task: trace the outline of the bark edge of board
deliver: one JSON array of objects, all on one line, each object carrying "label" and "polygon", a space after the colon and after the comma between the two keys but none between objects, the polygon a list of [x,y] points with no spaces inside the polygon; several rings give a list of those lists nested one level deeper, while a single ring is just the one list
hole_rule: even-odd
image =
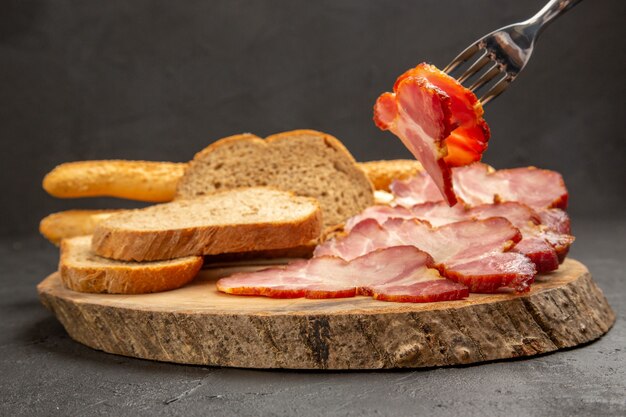
[{"label": "bark edge of board", "polygon": [[[361,299],[326,300],[322,303],[313,301],[308,312],[305,303],[297,303],[299,311],[281,311],[278,303],[260,300],[256,297],[240,297],[242,309],[249,303],[259,302],[263,307],[248,313],[239,309],[210,310],[188,306],[171,310],[145,308],[151,304],[146,296],[173,297],[180,290],[128,298],[114,306],[105,296],[79,294],[62,288],[57,274],[52,274],[38,285],[40,300],[59,320],[73,339],[95,349],[131,357],[186,364],[251,368],[323,369],[362,369],[415,368],[466,364],[536,355],[587,343],[605,334],[615,322],[615,313],[583,264],[567,259],[561,268],[525,295],[503,295],[471,298],[465,302],[432,303],[428,306],[378,302]],[[186,291],[211,291],[200,283]],[[217,294],[214,297],[237,297]]]}]

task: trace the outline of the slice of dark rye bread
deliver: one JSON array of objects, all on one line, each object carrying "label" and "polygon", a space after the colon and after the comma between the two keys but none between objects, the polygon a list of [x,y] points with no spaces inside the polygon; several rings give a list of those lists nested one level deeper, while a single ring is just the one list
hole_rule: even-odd
[{"label": "slice of dark rye bread", "polygon": [[92,249],[97,255],[118,260],[146,261],[169,259],[192,255],[206,255],[288,248],[305,244],[319,237],[322,226],[322,215],[318,201],[312,198],[297,196],[292,193],[264,187],[229,190],[193,199],[185,199],[113,215],[99,223],[95,228],[92,240]]},{"label": "slice of dark rye bread", "polygon": [[244,134],[228,137],[217,141],[195,155],[178,184],[176,198],[192,198],[225,189],[255,186],[270,186],[287,191],[292,191],[298,195],[312,197],[320,202],[323,214],[324,228],[333,227],[374,204],[373,187],[369,179],[356,163],[353,157],[340,141],[330,135],[312,130],[296,130],[268,136],[265,140],[251,134]]},{"label": "slice of dark rye bread", "polygon": [[191,256],[171,260],[151,262],[128,262],[112,260],[95,255],[91,250],[91,236],[82,236],[63,240],[61,244],[61,253],[59,268],[63,284],[69,289],[81,292],[96,293],[127,294],[136,294],[166,291],[181,287],[192,280],[202,267],[203,261],[202,256]]}]

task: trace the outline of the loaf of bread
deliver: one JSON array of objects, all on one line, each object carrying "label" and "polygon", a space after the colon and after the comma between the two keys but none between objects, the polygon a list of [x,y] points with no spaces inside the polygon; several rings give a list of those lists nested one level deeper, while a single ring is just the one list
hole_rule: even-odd
[{"label": "loaf of bread", "polygon": [[62,239],[70,238],[78,236],[91,235],[95,228],[96,224],[114,214],[122,212],[124,210],[69,210],[51,214],[41,220],[39,229],[41,234],[54,244],[58,245]]},{"label": "loaf of bread", "polygon": [[[58,166],[45,176],[42,186],[50,195],[61,198],[102,197],[114,197],[147,202],[166,202],[174,199],[178,183],[188,164],[182,163],[118,160],[94,160],[65,163]],[[382,160],[355,164],[364,171],[376,190],[388,191],[392,179],[406,179],[422,170],[421,164],[415,160]],[[240,137],[256,137],[253,135],[236,135]],[[250,185],[248,180],[245,185]]]},{"label": "loaf of bread", "polygon": [[334,136],[311,130],[296,130],[273,135],[263,139],[251,134],[238,135],[218,140],[197,154],[190,163],[178,185],[176,198],[192,198],[212,193],[221,190],[241,187],[270,186],[287,191],[293,191],[296,195],[312,197],[318,200],[322,209],[325,228],[334,226],[355,215],[374,203],[373,188],[368,178],[356,164],[355,160],[345,147]]},{"label": "loaf of bread", "polygon": [[43,183],[43,187],[50,195],[61,198],[108,196],[140,201],[153,202],[165,202],[173,199],[178,181],[183,174],[186,164],[182,163],[116,160],[104,160],[102,161],[85,161],[65,163],[58,166],[45,176]]},{"label": "loaf of bread", "polygon": [[112,259],[142,261],[170,259],[193,255],[207,255],[289,248],[303,245],[319,237],[322,226],[322,216],[319,204],[315,199],[295,195],[291,193],[264,187],[234,189],[192,199],[184,199],[113,215],[96,226],[92,241],[92,249],[98,255]]},{"label": "loaf of bread", "polygon": [[61,244],[61,255],[59,265],[59,270],[63,284],[68,288],[80,292],[122,294],[135,294],[157,292],[179,288],[189,282],[197,275],[203,264],[203,258],[199,256],[193,256],[164,261],[150,262],[130,262],[116,261],[96,256],[91,250],[91,236],[83,236],[63,240]]}]

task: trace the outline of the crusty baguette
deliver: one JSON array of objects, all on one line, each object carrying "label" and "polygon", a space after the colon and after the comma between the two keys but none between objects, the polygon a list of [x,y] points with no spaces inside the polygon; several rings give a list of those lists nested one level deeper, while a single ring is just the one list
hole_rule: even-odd
[{"label": "crusty baguette", "polygon": [[[95,160],[61,164],[45,176],[43,184],[44,188],[50,195],[61,198],[71,198],[108,196],[148,202],[165,202],[170,201],[174,198],[178,182],[183,175],[186,164],[182,163],[114,160]],[[404,179],[416,174],[421,168],[420,162],[413,160],[384,160],[370,162],[356,163],[364,171],[376,189],[388,191],[390,183],[393,179]]]},{"label": "crusty baguette", "polygon": [[231,189],[239,187],[270,186],[287,191],[292,191],[297,195],[312,197],[319,201],[323,212],[324,227],[332,227],[355,215],[374,203],[372,185],[346,148],[334,136],[311,130],[297,130],[276,134],[263,139],[251,134],[245,134],[228,137],[213,143],[197,154],[190,163],[178,185],[177,198],[192,198],[225,189]]},{"label": "crusty baguette", "polygon": [[62,239],[93,234],[96,224],[114,214],[122,212],[125,210],[69,210],[50,214],[41,220],[39,228],[41,234],[52,243],[58,245]]},{"label": "crusty baguette", "polygon": [[415,175],[423,170],[422,165],[416,160],[382,160],[359,163],[360,168],[364,171],[377,190],[389,191],[389,186],[394,179],[405,179]]},{"label": "crusty baguette", "polygon": [[191,281],[202,267],[203,258],[199,256],[192,256],[165,261],[151,262],[131,262],[115,261],[97,256],[90,251],[91,236],[83,236],[63,240],[61,244],[61,254],[59,266],[62,281],[67,288],[81,292],[123,294],[135,294],[156,292],[176,289]]},{"label": "crusty baguette", "polygon": [[320,235],[322,224],[322,216],[319,204],[315,199],[297,196],[292,193],[263,187],[235,189],[193,199],[180,200],[114,215],[99,223],[95,228],[92,241],[92,249],[98,255],[112,259],[140,261],[171,259],[191,255],[206,255],[288,248],[305,244]]},{"label": "crusty baguette", "polygon": [[68,198],[106,196],[151,202],[165,202],[173,199],[178,181],[183,174],[186,164],[181,163],[115,160],[104,160],[102,161],[85,161],[65,163],[58,166],[45,176],[43,183],[43,187],[50,195],[61,198]]}]

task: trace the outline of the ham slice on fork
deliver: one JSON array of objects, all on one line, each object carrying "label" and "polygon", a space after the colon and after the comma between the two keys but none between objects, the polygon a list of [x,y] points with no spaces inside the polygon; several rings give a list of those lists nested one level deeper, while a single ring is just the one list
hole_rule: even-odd
[{"label": "ham slice on fork", "polygon": [[450,168],[454,166],[462,166],[481,159],[482,153],[486,150],[490,132],[488,126],[484,120],[482,106],[474,94],[453,78],[431,65],[423,63],[401,75],[394,84],[393,91],[382,94],[378,99],[374,107],[374,120],[377,126],[383,130],[388,130],[395,134],[421,163],[441,194],[450,205],[454,205],[457,200],[453,190]]}]

